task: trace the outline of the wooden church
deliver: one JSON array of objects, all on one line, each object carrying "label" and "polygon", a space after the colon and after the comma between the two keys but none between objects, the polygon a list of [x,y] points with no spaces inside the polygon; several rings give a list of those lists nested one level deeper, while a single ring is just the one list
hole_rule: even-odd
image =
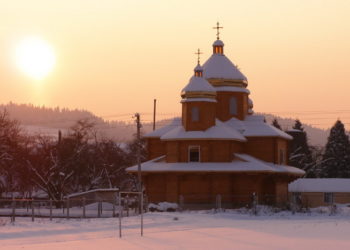
[{"label": "wooden church", "polygon": [[[253,113],[253,102],[249,97],[248,80],[233,63],[224,55],[224,44],[219,38],[219,24],[217,30],[217,39],[213,44],[213,53],[207,61],[202,66],[198,63],[194,70],[194,74],[181,92],[182,117],[173,120],[170,124],[145,135],[147,140],[148,160],[141,164],[142,178],[144,187],[150,202],[178,202],[181,196],[186,202],[203,203],[212,202],[215,196],[220,194],[224,202],[248,201],[254,192],[261,202],[267,201],[280,204],[288,200],[288,183],[304,175],[304,171],[288,165],[288,141],[293,138],[284,132],[266,123],[264,117]],[[126,169],[131,173],[137,173],[137,165]]]}]

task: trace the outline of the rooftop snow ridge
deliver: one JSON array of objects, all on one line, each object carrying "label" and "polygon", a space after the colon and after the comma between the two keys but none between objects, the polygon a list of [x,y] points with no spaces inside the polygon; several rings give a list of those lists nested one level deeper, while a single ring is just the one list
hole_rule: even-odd
[{"label": "rooftop snow ridge", "polygon": [[188,84],[182,89],[181,93],[190,92],[216,92],[215,88],[208,82],[205,78],[201,77],[192,76],[190,79]]},{"label": "rooftop snow ridge", "polygon": [[203,65],[204,72],[204,76],[206,79],[213,78],[227,79],[240,80],[247,81],[247,79],[239,70],[225,55],[217,54],[213,54]]},{"label": "rooftop snow ridge", "polygon": [[198,139],[210,139],[229,140],[246,141],[246,138],[238,131],[234,128],[229,126],[217,119],[216,121],[216,125],[211,127],[204,131],[186,131],[182,125],[174,128],[168,132],[161,136],[161,140],[175,140]]}]

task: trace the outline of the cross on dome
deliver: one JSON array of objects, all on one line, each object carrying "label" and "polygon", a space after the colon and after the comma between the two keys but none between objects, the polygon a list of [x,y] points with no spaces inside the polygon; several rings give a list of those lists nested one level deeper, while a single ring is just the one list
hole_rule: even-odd
[{"label": "cross on dome", "polygon": [[216,27],[213,27],[213,29],[217,29],[217,35],[216,33],[217,39],[217,40],[221,39],[219,37],[220,33],[220,29],[223,29],[223,27],[220,27],[220,25],[218,21]]},{"label": "cross on dome", "polygon": [[204,53],[203,52],[202,53],[198,47],[197,53],[196,51],[195,53],[197,56],[197,62],[199,66],[200,64],[200,55]]}]

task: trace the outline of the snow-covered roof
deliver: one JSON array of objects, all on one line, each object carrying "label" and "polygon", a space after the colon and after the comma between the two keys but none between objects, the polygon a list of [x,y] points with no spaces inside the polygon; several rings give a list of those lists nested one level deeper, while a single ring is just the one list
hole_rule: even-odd
[{"label": "snow-covered roof", "polygon": [[250,98],[248,98],[248,106],[251,108],[254,106],[253,103],[252,99]]},{"label": "snow-covered roof", "polygon": [[[174,118],[171,123],[163,127],[149,133],[144,136],[145,138],[159,137],[163,140],[182,139],[210,139],[233,140],[246,141],[245,137],[278,137],[290,140],[293,138],[286,133],[278,129],[271,125],[264,122],[264,117],[260,115],[248,115],[245,120],[242,121],[236,118],[232,118],[224,123],[219,120],[216,120],[216,125],[210,128],[205,131],[185,131],[182,125],[181,118]],[[200,100],[200,98],[191,98],[193,99]]]},{"label": "snow-covered roof", "polygon": [[[165,157],[163,156],[157,158],[147,162],[141,163],[141,171],[144,172],[255,172],[278,173],[283,173],[295,175],[302,175],[306,173],[302,170],[298,169],[294,167],[279,165],[274,164],[265,162],[255,158],[249,155],[243,154],[235,154],[236,158],[231,162],[191,162],[183,163],[185,162],[169,163],[165,162]],[[137,172],[137,166],[133,166],[126,169],[126,171],[131,172]]]},{"label": "snow-covered roof", "polygon": [[290,140],[294,138],[293,137],[269,124],[265,123],[264,120],[264,116],[258,115],[249,115],[242,121],[235,118],[232,118],[226,122],[225,121],[226,124],[235,128],[242,132],[245,137],[278,137]]},{"label": "snow-covered roof", "polygon": [[222,41],[218,39],[215,41],[214,40],[213,46],[224,46],[224,45],[223,41]]},{"label": "snow-covered roof", "polygon": [[192,76],[190,79],[189,83],[182,89],[181,93],[188,92],[216,92],[216,91],[212,85],[204,78],[202,77]]},{"label": "snow-covered roof", "polygon": [[234,86],[218,86],[214,87],[217,92],[240,92],[250,94],[250,91],[248,89]]},{"label": "snow-covered roof", "polygon": [[222,122],[216,119],[216,125],[211,127],[204,131],[186,131],[182,126],[178,126],[161,136],[161,140],[176,140],[197,139],[213,139],[226,140],[247,141],[242,134],[235,129],[226,125]]},{"label": "snow-covered roof", "polygon": [[96,192],[117,192],[120,190],[117,188],[110,188],[106,189],[100,188],[101,189],[96,189],[90,190],[83,192],[79,192],[71,194],[66,196],[68,198],[70,198],[86,194]]},{"label": "snow-covered roof", "polygon": [[291,192],[350,192],[350,179],[333,178],[302,178],[296,180],[289,184],[288,188],[290,193]]},{"label": "snow-covered roof", "polygon": [[199,64],[198,63],[194,69],[194,71],[203,71],[203,67]]},{"label": "snow-covered roof", "polygon": [[185,98],[181,100],[181,103],[190,102],[217,102],[216,99],[210,98]]},{"label": "snow-covered roof", "polygon": [[275,137],[279,137],[290,140],[294,138],[283,131],[269,124],[264,122],[264,116],[258,115],[249,115],[245,118],[244,122],[246,129],[244,133],[244,136],[251,137],[255,136],[259,136],[270,137],[270,136]]},{"label": "snow-covered roof", "polygon": [[208,79],[209,78],[231,79],[232,80],[242,80],[247,81],[247,79],[237,68],[225,55],[219,54],[213,54],[203,65],[204,73],[204,77]]},{"label": "snow-covered roof", "polygon": [[176,127],[180,126],[182,125],[181,118],[177,117],[172,120],[171,123],[163,127],[162,127],[144,135],[145,138],[160,137]]},{"label": "snow-covered roof", "polygon": [[289,129],[285,132],[293,132],[302,133],[304,132],[298,129],[295,129],[291,128],[293,129]]}]

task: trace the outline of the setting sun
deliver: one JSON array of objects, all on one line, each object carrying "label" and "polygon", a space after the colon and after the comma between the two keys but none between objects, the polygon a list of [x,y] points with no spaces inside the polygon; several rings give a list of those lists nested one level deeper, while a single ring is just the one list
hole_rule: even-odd
[{"label": "setting sun", "polygon": [[48,75],[47,74],[51,72],[54,66],[55,62],[55,56],[54,52],[52,48],[46,41],[36,37],[30,37],[21,41],[20,43],[16,48],[16,63],[21,70],[25,73],[31,77],[37,79],[41,79]]}]

